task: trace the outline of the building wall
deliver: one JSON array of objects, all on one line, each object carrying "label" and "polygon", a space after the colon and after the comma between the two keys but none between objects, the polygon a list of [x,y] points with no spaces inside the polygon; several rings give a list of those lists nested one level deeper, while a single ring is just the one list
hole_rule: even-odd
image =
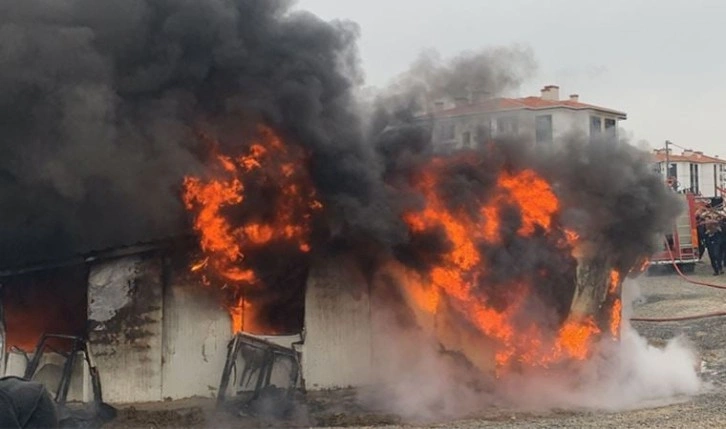
[{"label": "building wall", "polygon": [[162,266],[160,260],[134,256],[115,259],[95,264],[90,267],[88,296],[89,302],[88,310],[90,347],[99,370],[105,401],[110,402],[137,402],[162,400],[162,353],[163,305]]},{"label": "building wall", "polygon": [[[699,180],[698,185],[698,190],[703,197],[711,197],[720,196],[720,192],[716,188],[716,186],[724,188],[724,181],[726,175],[721,170],[721,164],[713,163],[697,163],[699,171],[698,176]],[[679,191],[688,190],[694,186],[691,179],[690,169],[691,163],[689,162],[677,161],[679,162],[670,162],[677,165],[677,177]],[[657,163],[656,169],[665,180],[667,174],[665,160]],[[716,168],[716,178],[714,182],[714,165]]]},{"label": "building wall", "polygon": [[691,182],[690,171],[690,163],[684,162],[677,162],[677,179],[679,186],[679,190],[688,189],[693,186]]},{"label": "building wall", "polygon": [[445,150],[463,149],[467,147],[465,134],[469,134],[470,147],[474,147],[476,142],[487,138],[480,133],[485,132],[489,136],[512,135],[510,130],[501,130],[499,125],[503,125],[502,119],[512,119],[516,121],[517,136],[535,142],[536,134],[536,117],[546,115],[551,115],[553,140],[556,141],[573,132],[590,137],[590,118],[593,116],[600,117],[604,132],[604,119],[614,119],[616,123],[615,131],[616,137],[619,121],[615,116],[591,110],[576,110],[564,108],[552,108],[537,110],[518,110],[494,112],[446,118],[435,119],[433,139],[436,145]]},{"label": "building wall", "polygon": [[[229,315],[212,288],[204,287],[196,277],[189,274],[186,265],[174,264],[160,254],[120,258],[92,265],[89,277],[89,297],[90,347],[99,369],[105,400],[110,403],[130,403],[194,397],[216,397],[232,334]],[[281,387],[288,387],[290,363],[281,361],[274,367],[271,382]],[[299,335],[263,338],[287,347],[300,339]]]},{"label": "building wall", "polygon": [[699,164],[699,190],[702,196],[712,197],[716,196],[715,184],[714,177],[714,163],[708,163],[706,164]]},{"label": "building wall", "polygon": [[302,355],[303,376],[308,389],[329,389],[363,385],[368,383],[372,359],[370,304],[367,283],[359,271],[342,257],[319,258],[311,269],[307,285],[305,308],[305,339]]},{"label": "building wall", "polygon": [[210,289],[204,287],[184,268],[169,271],[169,281],[164,293],[164,301],[162,367],[162,397],[176,399],[198,396],[212,397],[216,396],[226,357],[228,344],[231,338],[231,325],[228,313],[221,306],[219,300]]}]

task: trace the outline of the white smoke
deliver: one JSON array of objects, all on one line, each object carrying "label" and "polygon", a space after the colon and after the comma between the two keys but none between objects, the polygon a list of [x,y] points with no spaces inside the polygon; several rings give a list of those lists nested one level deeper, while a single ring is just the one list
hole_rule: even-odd
[{"label": "white smoke", "polygon": [[633,305],[640,297],[639,287],[634,280],[626,279],[623,286],[623,321],[620,341],[604,340],[599,346],[598,353],[581,367],[567,372],[556,371],[539,374],[527,373],[513,379],[507,379],[502,394],[512,402],[530,408],[577,408],[618,410],[636,408],[677,401],[687,396],[696,394],[703,388],[698,372],[700,363],[696,353],[684,337],[674,337],[662,347],[653,346],[633,328],[628,321],[633,311]]},{"label": "white smoke", "polygon": [[436,340],[426,330],[402,321],[401,314],[385,306],[376,306],[377,310],[373,313],[374,359],[374,367],[370,378],[371,382],[369,389],[360,389],[359,398],[365,406],[379,412],[396,414],[408,422],[445,420],[460,417],[478,409],[482,404],[482,393],[477,391],[473,386],[480,374],[472,369],[466,360],[453,353],[444,353]]},{"label": "white smoke", "polygon": [[627,321],[632,313],[632,303],[641,296],[636,281],[628,279],[624,283],[623,302],[623,323],[620,341],[603,340],[595,356],[580,365],[546,370],[529,370],[517,375],[509,375],[496,380],[484,380],[480,373],[450,355],[443,354],[433,342],[422,338],[422,331],[395,331],[396,322],[384,323],[385,329],[379,331],[379,357],[375,381],[382,385],[363,395],[364,401],[388,412],[393,412],[408,420],[437,420],[463,416],[497,408],[526,411],[542,411],[550,409],[591,410],[618,410],[640,408],[677,402],[700,392],[703,386],[698,373],[699,361],[698,356],[683,337],[673,338],[662,347],[649,344]]}]

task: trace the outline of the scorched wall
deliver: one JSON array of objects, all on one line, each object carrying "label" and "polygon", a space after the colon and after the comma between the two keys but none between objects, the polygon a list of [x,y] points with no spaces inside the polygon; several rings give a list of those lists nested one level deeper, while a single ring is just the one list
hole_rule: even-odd
[{"label": "scorched wall", "polygon": [[194,396],[215,396],[226,354],[226,345],[230,338],[230,324],[226,312],[201,284],[182,274],[185,270],[176,270],[165,256],[152,254],[119,258],[92,265],[89,277],[89,331],[90,346],[100,371],[105,401],[112,403],[122,403],[176,399]]}]

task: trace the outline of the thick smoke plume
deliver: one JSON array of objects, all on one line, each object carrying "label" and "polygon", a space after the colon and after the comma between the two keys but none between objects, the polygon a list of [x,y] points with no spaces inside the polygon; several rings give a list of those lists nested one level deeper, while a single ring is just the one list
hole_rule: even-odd
[{"label": "thick smoke plume", "polygon": [[463,52],[451,59],[445,59],[436,50],[429,50],[421,53],[408,70],[395,78],[387,89],[380,96],[385,102],[387,108],[395,107],[422,110],[432,103],[443,98],[468,98],[499,96],[518,88],[521,83],[532,75],[536,67],[533,54],[528,47],[514,46]]},{"label": "thick smoke plume", "polygon": [[207,149],[198,135],[211,135],[232,153],[252,126],[263,121],[292,141],[305,147],[313,156],[314,182],[336,216],[354,228],[382,226],[367,219],[385,217],[386,206],[375,199],[380,196],[376,164],[363,143],[358,119],[354,114],[351,88],[361,81],[356,48],[357,26],[347,22],[326,23],[306,12],[291,12],[289,1],[210,0],[206,1],[32,0],[0,3],[0,149],[0,194],[4,214],[0,223],[0,265],[10,266],[29,261],[62,258],[81,252],[188,232],[179,197],[183,175],[202,172]]}]

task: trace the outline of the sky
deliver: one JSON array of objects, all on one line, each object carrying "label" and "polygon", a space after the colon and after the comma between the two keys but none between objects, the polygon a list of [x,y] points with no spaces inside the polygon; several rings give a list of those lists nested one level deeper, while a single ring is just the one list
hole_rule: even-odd
[{"label": "sky", "polygon": [[609,1],[575,0],[366,0],[299,0],[297,8],[311,11],[325,20],[344,19],[357,22],[361,31],[359,46],[367,86],[385,86],[390,79],[407,69],[410,63],[425,49],[434,49],[447,59],[465,50],[516,45],[531,49],[537,63],[537,71],[513,96],[537,95],[545,84],[559,85],[561,99],[572,93],[580,94],[580,101],[626,112],[629,118],[621,126],[634,144],[645,141],[653,148],[663,147],[665,140],[711,155],[726,157],[726,0],[613,0]]}]

